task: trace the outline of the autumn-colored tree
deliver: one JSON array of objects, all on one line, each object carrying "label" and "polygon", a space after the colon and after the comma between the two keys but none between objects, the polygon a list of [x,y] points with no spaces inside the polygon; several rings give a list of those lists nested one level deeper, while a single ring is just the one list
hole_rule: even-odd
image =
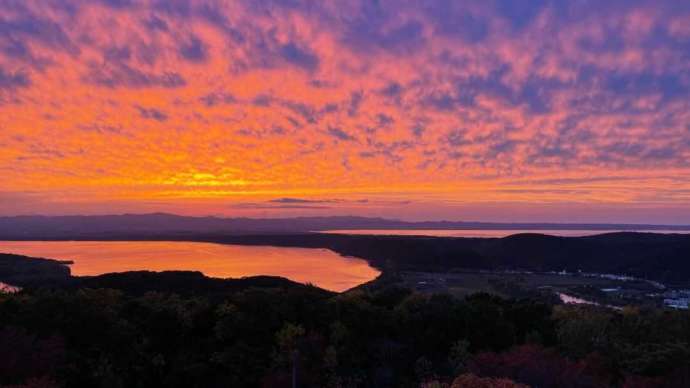
[{"label": "autumn-colored tree", "polygon": [[47,377],[42,377],[38,378],[30,378],[25,382],[21,384],[4,386],[4,388],[60,388],[60,385],[51,379]]},{"label": "autumn-colored tree", "polygon": [[622,384],[622,388],[663,388],[663,379],[659,378],[655,378],[636,376],[627,376]]},{"label": "autumn-colored tree", "polygon": [[470,359],[472,355],[469,350],[470,343],[466,340],[460,340],[453,344],[450,350],[448,360],[450,365],[453,369],[456,374],[460,374],[466,370],[467,363]]},{"label": "autumn-colored tree", "polygon": [[526,384],[541,387],[551,387],[555,388],[593,386],[607,386],[597,380],[596,376],[585,373],[585,364],[573,362],[561,356],[553,349],[546,349],[538,345],[523,345],[502,353],[485,352],[474,357],[469,364],[469,371],[481,376],[502,377],[511,378]]},{"label": "autumn-colored tree", "polygon": [[450,388],[530,388],[526,385],[517,383],[509,379],[501,378],[479,377],[473,374],[463,374],[455,379]]}]

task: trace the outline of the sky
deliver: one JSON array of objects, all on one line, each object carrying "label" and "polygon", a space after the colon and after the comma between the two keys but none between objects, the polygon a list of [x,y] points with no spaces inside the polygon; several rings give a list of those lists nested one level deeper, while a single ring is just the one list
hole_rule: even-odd
[{"label": "sky", "polygon": [[690,1],[501,1],[376,1],[76,0],[2,0],[0,10],[0,215],[37,214],[95,214],[169,212],[178,214],[265,217],[364,215],[416,220],[611,222],[690,224]]}]

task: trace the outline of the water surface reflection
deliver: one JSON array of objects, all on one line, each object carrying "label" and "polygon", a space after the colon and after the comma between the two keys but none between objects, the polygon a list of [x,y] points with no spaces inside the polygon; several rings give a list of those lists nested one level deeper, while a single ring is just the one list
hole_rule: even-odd
[{"label": "water surface reflection", "polygon": [[189,270],[200,271],[208,276],[223,278],[234,278],[259,275],[272,275],[285,277],[295,281],[305,283],[309,282],[323,288],[335,291],[343,291],[375,278],[380,273],[361,259],[341,256],[332,251],[323,249],[292,248],[260,246],[247,246],[190,242],[111,242],[91,241],[87,242],[75,241],[0,241],[0,252],[64,260],[71,260],[75,263],[70,265],[72,274],[79,276],[138,270],[162,271],[167,270]]}]

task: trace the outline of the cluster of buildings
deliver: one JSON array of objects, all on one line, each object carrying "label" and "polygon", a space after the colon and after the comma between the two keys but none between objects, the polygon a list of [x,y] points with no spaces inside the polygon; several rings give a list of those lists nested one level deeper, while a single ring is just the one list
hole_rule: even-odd
[{"label": "cluster of buildings", "polygon": [[663,294],[664,299],[663,300],[664,306],[677,309],[689,309],[690,301],[690,290],[669,290]]}]

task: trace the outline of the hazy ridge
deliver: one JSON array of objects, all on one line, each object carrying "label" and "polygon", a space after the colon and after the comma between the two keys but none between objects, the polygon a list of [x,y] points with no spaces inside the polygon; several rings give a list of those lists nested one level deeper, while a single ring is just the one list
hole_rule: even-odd
[{"label": "hazy ridge", "polygon": [[230,233],[235,234],[305,232],[334,229],[489,229],[572,230],[619,230],[623,231],[652,230],[690,231],[690,225],[618,224],[574,223],[504,223],[453,221],[433,221],[413,222],[380,218],[348,216],[279,218],[245,218],[191,217],[162,213],[90,216],[24,216],[0,217],[0,238],[5,239],[58,238],[69,238],[76,234],[81,235],[128,232],[149,234],[172,233]]}]

